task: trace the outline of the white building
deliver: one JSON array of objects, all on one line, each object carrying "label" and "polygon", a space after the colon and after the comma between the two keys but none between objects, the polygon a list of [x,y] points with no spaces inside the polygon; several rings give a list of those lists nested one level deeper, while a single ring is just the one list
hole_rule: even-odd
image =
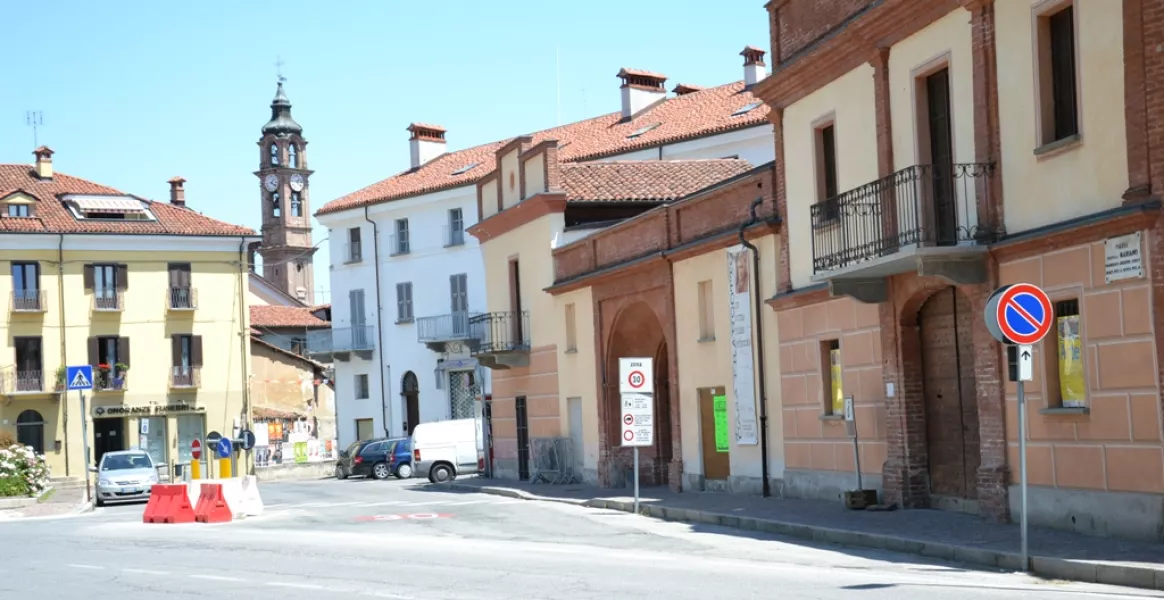
[{"label": "white building", "polygon": [[[475,395],[489,395],[489,371],[476,362],[473,318],[485,310],[485,284],[482,257],[476,239],[464,232],[478,220],[476,182],[494,170],[495,151],[509,139],[453,152],[446,151],[446,129],[415,122],[409,126],[411,165],[406,171],[325,204],[315,217],[329,229],[333,327],[330,340],[319,341],[334,358],[340,447],[362,438],[406,435],[416,423],[473,416]],[[764,51],[749,46],[743,51],[745,80],[710,88],[679,84],[668,95],[664,75],[628,69],[620,70],[622,109],[594,118],[533,133],[533,144],[557,139],[559,159],[565,162],[718,158],[740,158],[758,166],[775,160],[775,147],[767,107],[749,91],[765,74]],[[567,226],[558,239],[561,244],[596,231],[594,226]]]}]

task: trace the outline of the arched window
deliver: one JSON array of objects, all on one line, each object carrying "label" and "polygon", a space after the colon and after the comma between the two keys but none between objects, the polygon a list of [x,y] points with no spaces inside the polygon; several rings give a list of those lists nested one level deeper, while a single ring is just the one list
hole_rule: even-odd
[{"label": "arched window", "polygon": [[279,166],[280,164],[278,146],[274,143],[272,143],[269,148],[270,160],[270,166]]},{"label": "arched window", "polygon": [[291,196],[290,203],[291,217],[302,217],[302,204],[300,192],[292,191]]},{"label": "arched window", "polygon": [[281,215],[281,200],[279,192],[271,192],[271,198],[272,216],[278,219]]},{"label": "arched window", "polygon": [[402,391],[404,394],[419,393],[419,388],[417,376],[412,371],[407,371],[402,378]]},{"label": "arched window", "polygon": [[18,443],[32,447],[37,454],[44,454],[44,421],[42,416],[39,412],[29,409],[20,413],[17,419],[17,439]]},{"label": "arched window", "polygon": [[293,143],[288,145],[289,163],[291,168],[299,168],[299,161],[298,157],[297,146]]}]

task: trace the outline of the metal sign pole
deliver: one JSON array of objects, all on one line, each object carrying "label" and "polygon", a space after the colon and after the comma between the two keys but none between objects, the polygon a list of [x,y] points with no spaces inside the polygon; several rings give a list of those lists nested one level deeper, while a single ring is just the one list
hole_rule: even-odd
[{"label": "metal sign pole", "polygon": [[1016,383],[1017,388],[1019,443],[1021,518],[1020,526],[1021,532],[1021,563],[1024,571],[1029,571],[1028,552],[1028,521],[1027,486],[1026,413],[1026,408],[1024,390],[1024,381],[1020,380]]},{"label": "metal sign pole", "polygon": [[85,500],[87,503],[92,501],[92,494],[90,488],[90,450],[87,429],[88,414],[86,406],[85,394],[83,390],[79,390],[80,398],[81,425],[83,441],[83,455],[85,479]]},{"label": "metal sign pole", "polygon": [[633,450],[634,489],[634,511],[637,515],[639,511],[639,502],[640,498],[639,487],[639,481],[640,477],[639,470],[639,447],[635,446]]}]

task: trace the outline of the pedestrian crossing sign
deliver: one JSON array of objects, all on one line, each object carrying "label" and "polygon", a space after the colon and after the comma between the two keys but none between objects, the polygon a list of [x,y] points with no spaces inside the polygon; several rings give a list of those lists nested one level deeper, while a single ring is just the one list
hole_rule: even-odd
[{"label": "pedestrian crossing sign", "polygon": [[77,366],[68,366],[66,369],[67,390],[88,390],[92,389],[93,375],[93,367],[90,365],[81,365]]}]

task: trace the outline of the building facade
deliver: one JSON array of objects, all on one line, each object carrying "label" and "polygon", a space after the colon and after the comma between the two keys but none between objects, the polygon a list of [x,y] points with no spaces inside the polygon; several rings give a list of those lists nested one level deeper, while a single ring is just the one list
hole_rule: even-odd
[{"label": "building facade", "polygon": [[775,0],[768,3],[774,63],[782,75],[759,84],[755,92],[773,109],[778,151],[776,204],[788,235],[777,293],[768,303],[777,314],[786,489],[798,496],[830,498],[853,486],[855,465],[841,413],[845,396],[854,400],[864,481],[894,504],[959,510],[1005,520],[1017,507],[1018,431],[1015,385],[1007,381],[1007,353],[987,333],[982,310],[997,286],[1026,281],[1043,287],[1053,299],[1056,330],[1036,347],[1035,381],[1027,387],[1031,522],[1092,533],[1156,539],[1164,520],[1164,447],[1161,442],[1160,367],[1160,259],[1158,142],[1149,133],[1164,115],[1148,93],[1160,39],[1156,2],[1087,0],[819,3]]},{"label": "building facade", "polygon": [[[457,151],[447,151],[447,130],[437,125],[414,123],[409,128],[411,162],[409,170],[326,204],[315,216],[331,231],[332,243],[331,287],[335,298],[335,344],[351,338],[364,346],[364,352],[349,352],[350,361],[337,361],[336,372],[341,444],[373,432],[378,435],[403,435],[417,422],[481,414],[484,407],[470,409],[472,398],[483,400],[491,395],[491,378],[497,374],[478,360],[479,341],[471,323],[526,319],[520,311],[511,317],[488,316],[486,297],[492,294],[478,241],[466,230],[501,207],[478,205],[478,183],[497,171],[497,151],[514,140],[504,140]],[[533,145],[557,139],[556,155],[565,162],[596,162],[706,158],[733,158],[759,164],[773,160],[772,127],[765,119],[766,109],[749,89],[766,74],[762,51],[749,47],[743,54],[745,81],[706,89],[680,84],[668,96],[663,75],[627,69],[620,72],[622,106],[620,111],[530,134]],[[505,179],[499,187],[508,202],[523,196],[515,165],[504,165]],[[556,231],[546,242],[564,244],[595,229],[592,225]],[[368,381],[366,399],[344,391],[348,381]],[[532,190],[545,181],[522,180]],[[346,326],[366,334],[341,334]]]},{"label": "building facade", "polygon": [[[0,428],[14,432],[18,440],[45,454],[54,475],[79,477],[85,472],[85,444],[92,449],[89,464],[95,464],[104,452],[139,447],[149,452],[159,463],[188,463],[190,441],[214,430],[226,435],[247,424],[249,356],[247,340],[247,246],[258,239],[254,231],[208,218],[188,207],[181,177],[170,181],[170,203],[149,201],[109,187],[53,171],[51,149],[37,149],[35,165],[0,165],[0,302],[6,315],[0,347]],[[93,365],[94,381],[83,412],[78,392],[64,392],[66,365]]]}]

